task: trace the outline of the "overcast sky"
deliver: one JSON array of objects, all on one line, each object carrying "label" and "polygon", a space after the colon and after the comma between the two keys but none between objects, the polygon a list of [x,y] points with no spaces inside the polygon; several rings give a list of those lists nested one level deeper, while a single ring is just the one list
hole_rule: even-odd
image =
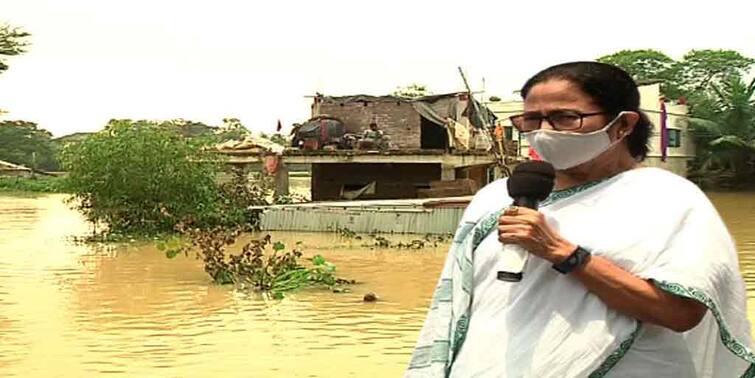
[{"label": "overcast sky", "polygon": [[623,49],[654,48],[677,59],[690,49],[713,48],[734,49],[755,58],[755,29],[751,20],[755,4],[751,1],[695,1],[678,2],[654,0],[602,1],[391,1],[281,1],[65,0],[0,0],[0,21],[21,27],[32,34],[29,53],[9,60],[10,70],[0,75],[0,108],[11,112],[2,118],[35,121],[58,137],[72,132],[100,130],[110,118],[157,119],[185,118],[218,125],[223,117],[238,117],[251,130],[272,132],[279,118],[286,127],[309,117],[310,96],[316,91],[328,94],[387,94],[402,84],[422,83],[436,94],[463,89],[456,66],[466,70],[476,91],[481,89],[484,76],[487,94],[509,97],[529,76],[548,65],[573,60],[588,60]]}]

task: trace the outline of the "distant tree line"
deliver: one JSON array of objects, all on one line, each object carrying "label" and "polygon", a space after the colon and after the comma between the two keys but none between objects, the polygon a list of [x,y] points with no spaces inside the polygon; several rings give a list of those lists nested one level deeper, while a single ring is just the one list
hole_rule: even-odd
[{"label": "distant tree line", "polygon": [[[6,161],[42,171],[56,171],[61,170],[58,155],[66,145],[83,141],[96,133],[76,133],[53,139],[52,133],[39,127],[36,123],[19,120],[0,121],[0,160]],[[221,126],[215,126],[207,125],[201,122],[179,119],[159,122],[151,121],[111,120],[102,131],[107,132],[117,125],[127,124],[148,123],[188,139],[199,145],[209,145],[235,139],[241,139],[250,133],[237,118],[225,118]]]}]

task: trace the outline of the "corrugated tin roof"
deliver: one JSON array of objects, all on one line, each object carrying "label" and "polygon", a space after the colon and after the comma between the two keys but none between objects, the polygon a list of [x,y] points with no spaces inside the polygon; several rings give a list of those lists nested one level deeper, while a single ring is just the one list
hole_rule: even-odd
[{"label": "corrugated tin roof", "polygon": [[345,209],[329,208],[315,208],[311,209],[295,208],[279,208],[267,210],[262,214],[260,228],[265,231],[281,230],[296,231],[333,232],[340,228],[345,228],[358,233],[372,233],[441,234],[450,234],[454,232],[463,213],[464,208],[408,209],[371,209],[349,208]]},{"label": "corrugated tin roof", "polygon": [[381,233],[446,234],[454,232],[466,206],[470,200],[470,196],[461,197],[412,199],[320,202],[297,204],[252,207],[263,211],[260,221],[262,230],[269,231],[275,230],[332,232],[340,228],[346,228],[355,232],[364,233],[376,232]]}]

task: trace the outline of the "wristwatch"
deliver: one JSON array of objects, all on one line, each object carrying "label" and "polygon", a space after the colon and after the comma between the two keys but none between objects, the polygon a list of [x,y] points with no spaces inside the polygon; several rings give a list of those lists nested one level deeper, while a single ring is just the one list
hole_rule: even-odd
[{"label": "wristwatch", "polygon": [[580,267],[585,265],[590,260],[591,254],[589,251],[580,246],[577,246],[576,250],[567,258],[563,261],[559,263],[551,265],[554,269],[563,274],[567,274],[576,269]]}]

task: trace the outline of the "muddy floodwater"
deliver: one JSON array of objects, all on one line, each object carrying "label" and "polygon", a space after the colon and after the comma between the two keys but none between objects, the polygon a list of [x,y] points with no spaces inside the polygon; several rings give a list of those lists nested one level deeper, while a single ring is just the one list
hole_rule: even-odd
[{"label": "muddy floodwater", "polygon": [[[70,239],[91,232],[81,217],[65,205],[63,195],[19,196],[0,195],[0,375],[7,377],[122,375],[134,376],[321,377],[399,377],[407,363],[447,250],[447,245],[419,250],[371,249],[361,245],[370,240],[345,239],[332,234],[273,232],[273,238],[291,245],[302,240],[306,256],[321,254],[338,266],[338,275],[363,282],[350,288],[352,292],[338,294],[320,290],[301,291],[277,301],[211,284],[198,260],[181,256],[169,261],[151,242],[116,245],[80,245]],[[748,284],[750,320],[755,320],[755,193],[709,193],[738,243],[741,267]],[[362,303],[365,292],[376,292],[381,300],[375,303]]]}]

